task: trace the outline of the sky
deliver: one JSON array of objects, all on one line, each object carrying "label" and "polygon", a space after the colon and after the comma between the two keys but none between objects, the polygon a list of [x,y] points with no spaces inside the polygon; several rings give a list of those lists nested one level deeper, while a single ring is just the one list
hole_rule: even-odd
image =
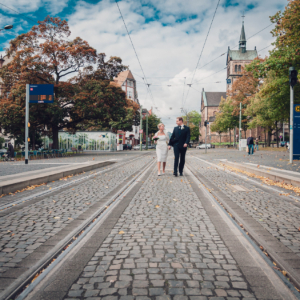
[{"label": "sky", "polygon": [[[129,67],[137,82],[137,88],[140,104],[145,108],[150,109],[161,118],[169,132],[175,125],[175,118],[182,115],[181,109],[188,111],[196,110],[200,112],[201,91],[226,91],[226,55],[228,48],[237,49],[242,23],[242,17],[244,13],[245,30],[247,41],[247,49],[252,49],[256,46],[259,55],[264,58],[272,48],[273,37],[270,32],[273,27],[269,18],[287,4],[286,0],[243,1],[231,0],[125,0],[119,0],[118,4],[122,13],[147,81],[150,85],[149,90],[143,81],[144,76],[128,36],[115,1],[109,0],[98,1],[94,0],[79,1],[71,0],[0,0],[0,29],[9,24],[14,24],[13,30],[0,31],[0,53],[4,54],[5,49],[8,45],[9,41],[19,34],[26,32],[38,21],[44,19],[47,15],[59,17],[68,21],[72,33],[70,38],[81,37],[100,53],[106,53],[107,57],[118,56],[122,58],[123,64]],[[208,36],[207,36],[215,11],[215,16]],[[258,32],[269,25],[272,25],[261,32]],[[218,1],[219,5],[216,11]]]}]

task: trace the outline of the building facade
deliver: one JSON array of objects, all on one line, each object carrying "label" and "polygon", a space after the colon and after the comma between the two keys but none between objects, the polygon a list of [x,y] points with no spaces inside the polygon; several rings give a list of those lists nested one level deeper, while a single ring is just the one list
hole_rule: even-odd
[{"label": "building facade", "polygon": [[[245,66],[253,61],[258,55],[256,47],[252,50],[247,50],[246,43],[247,45],[245,30],[243,20],[241,31],[238,50],[232,50],[228,47],[226,63],[227,67],[226,86],[226,92],[207,92],[202,89],[201,104],[201,111],[202,119],[200,127],[200,142],[204,142],[205,138],[205,130],[204,121],[206,120],[210,123],[207,127],[207,143],[219,143],[220,141],[223,143],[234,142],[234,137],[238,137],[238,129],[219,134],[216,132],[212,132],[210,129],[215,119],[215,115],[219,110],[219,106],[222,97],[226,99],[226,95],[230,92],[232,85],[238,78],[242,76],[242,71]],[[258,137],[261,141],[265,139],[265,131],[259,127],[248,131],[246,133],[242,132],[242,138],[248,138],[251,133],[253,137]]]}]

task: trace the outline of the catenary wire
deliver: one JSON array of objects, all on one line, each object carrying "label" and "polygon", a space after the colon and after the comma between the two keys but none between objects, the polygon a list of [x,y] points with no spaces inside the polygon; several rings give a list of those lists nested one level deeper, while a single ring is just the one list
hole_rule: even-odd
[{"label": "catenary wire", "polygon": [[117,0],[115,0],[115,2],[117,6],[124,24],[126,30],[132,46],[139,64],[140,67],[143,75],[144,76],[143,79],[145,83],[145,84],[149,90],[149,94],[151,98],[154,105],[155,107],[155,102],[153,98],[152,92],[150,88],[150,84],[148,83],[147,78],[145,74],[139,58],[136,50],[132,40],[128,29],[126,24],[122,13],[118,3]]},{"label": "catenary wire", "polygon": [[[198,66],[200,61],[206,44],[211,28],[216,14],[217,10],[219,6],[220,0],[218,0],[216,8],[211,21],[210,26],[205,39],[201,52],[197,62],[196,67],[193,74],[191,82],[192,85]],[[188,89],[186,97],[184,101],[183,106],[184,108],[184,106],[189,94],[189,90],[191,89]]]},{"label": "catenary wire", "polygon": [[9,7],[6,5],[0,2],[0,6],[1,5],[14,12],[18,14],[23,16],[24,18],[32,21],[35,23],[37,23],[37,21],[29,17],[28,17],[22,13],[21,13],[14,9],[10,7]]}]

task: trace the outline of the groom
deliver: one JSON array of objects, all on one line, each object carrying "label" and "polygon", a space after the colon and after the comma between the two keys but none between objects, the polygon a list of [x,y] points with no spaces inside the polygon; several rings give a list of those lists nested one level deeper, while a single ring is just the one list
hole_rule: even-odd
[{"label": "groom", "polygon": [[[183,176],[183,170],[185,162],[185,157],[187,149],[187,147],[190,141],[190,128],[184,125],[183,122],[183,118],[179,116],[176,120],[177,127],[175,127],[171,136],[169,144],[169,148],[170,150],[172,145],[174,148],[175,161],[174,162],[174,171],[173,175],[177,177],[178,164],[179,162],[179,170],[180,176]],[[180,164],[179,161],[179,155],[180,157]]]}]

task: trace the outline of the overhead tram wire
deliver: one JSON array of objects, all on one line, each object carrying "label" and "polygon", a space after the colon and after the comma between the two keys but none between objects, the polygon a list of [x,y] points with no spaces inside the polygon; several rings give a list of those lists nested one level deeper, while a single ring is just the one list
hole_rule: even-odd
[{"label": "overhead tram wire", "polygon": [[[219,6],[220,0],[218,0],[216,8],[208,31],[202,48],[199,58],[197,62],[195,70],[193,74],[192,81],[191,79],[191,84],[192,84],[200,61],[206,44],[211,28],[216,14],[217,10]],[[191,89],[188,89],[187,95],[184,101],[183,106],[184,107],[186,101],[189,94],[189,90]]]},{"label": "overhead tram wire", "polygon": [[152,85],[148,83],[147,78],[145,74],[138,56],[132,40],[126,24],[122,13],[121,11],[118,3],[117,0],[115,0],[115,2],[117,6],[124,24],[126,30],[132,46],[139,64],[140,67],[143,75],[145,77],[141,78],[143,79],[145,84],[149,90],[149,94],[154,105],[155,107],[155,103],[152,92],[150,88],[150,85]]},{"label": "overhead tram wire", "polygon": [[[224,52],[209,62],[204,65],[201,66],[197,69],[199,70],[213,62],[227,53],[228,52]],[[250,39],[266,29],[275,24],[272,24],[274,23],[270,24],[254,34],[247,39],[247,40],[251,40]],[[184,77],[167,76],[163,77],[147,77],[150,78],[179,78],[183,79]],[[238,44],[234,45],[236,46],[231,47],[229,47],[233,49],[238,46]],[[136,75],[142,78],[144,78],[143,77],[135,73],[134,74]],[[261,49],[260,51],[264,50],[265,49]]]},{"label": "overhead tram wire", "polygon": [[0,6],[1,5],[14,12],[18,14],[18,15],[22,15],[24,18],[29,20],[35,23],[37,23],[37,21],[29,17],[28,17],[22,13],[21,13],[14,9],[0,2]]}]

